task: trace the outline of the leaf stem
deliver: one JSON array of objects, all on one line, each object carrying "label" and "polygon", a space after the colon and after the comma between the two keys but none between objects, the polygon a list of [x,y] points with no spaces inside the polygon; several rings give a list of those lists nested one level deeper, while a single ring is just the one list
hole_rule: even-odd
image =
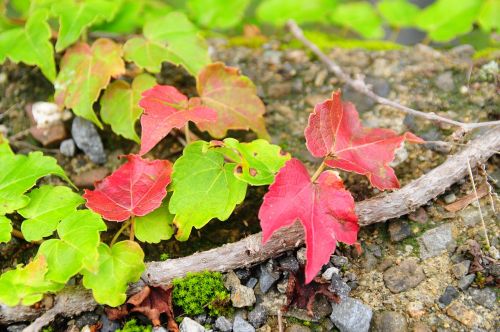
[{"label": "leaf stem", "polygon": [[135,235],[135,216],[131,217],[129,238],[130,241],[134,241]]},{"label": "leaf stem", "polygon": [[189,123],[186,123],[185,126],[184,130],[185,136],[186,145],[190,144],[190,136]]},{"label": "leaf stem", "polygon": [[16,229],[12,229],[11,234],[12,236],[30,243],[36,244],[40,244],[44,241],[42,240],[34,241],[30,241],[26,240],[22,232]]},{"label": "leaf stem", "polygon": [[124,222],[122,226],[114,236],[111,241],[110,243],[110,247],[112,247],[119,237],[122,232],[131,224],[132,220],[132,218]]},{"label": "leaf stem", "polygon": [[326,163],[325,162],[326,158],[325,158],[315,172],[311,178],[311,182],[315,182],[316,180],[325,168],[326,167]]}]

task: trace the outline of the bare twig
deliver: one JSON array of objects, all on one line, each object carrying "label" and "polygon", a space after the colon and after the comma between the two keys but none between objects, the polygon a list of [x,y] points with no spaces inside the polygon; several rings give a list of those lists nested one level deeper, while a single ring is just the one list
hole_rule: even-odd
[{"label": "bare twig", "polygon": [[363,80],[357,79],[353,79],[341,69],[339,65],[320,50],[318,46],[313,43],[305,37],[302,30],[293,20],[289,20],[287,26],[290,31],[301,43],[312,51],[327,67],[334,74],[355,90],[367,96],[380,104],[392,107],[408,114],[427,119],[428,120],[441,122],[460,127],[467,131],[481,127],[500,125],[500,121],[492,121],[477,123],[465,123],[440,116],[434,113],[427,113],[416,110],[400,104],[396,102],[380,96],[374,93],[366,84]]},{"label": "bare twig", "polygon": [[479,213],[482,224],[482,226],[488,250],[490,248],[490,244],[489,240],[486,226],[479,200],[478,194],[475,183],[470,163],[469,159],[467,157],[467,168],[468,172],[472,185],[476,200]]}]

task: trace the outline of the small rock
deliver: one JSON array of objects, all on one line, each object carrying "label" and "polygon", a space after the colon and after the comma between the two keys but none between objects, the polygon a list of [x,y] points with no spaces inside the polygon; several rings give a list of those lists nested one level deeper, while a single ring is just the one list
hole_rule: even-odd
[{"label": "small rock", "polygon": [[216,330],[223,332],[231,332],[232,330],[232,322],[225,317],[223,316],[219,316],[216,320],[214,326]]},{"label": "small rock", "polygon": [[267,312],[265,308],[263,306],[257,305],[248,315],[248,320],[253,327],[257,328],[263,325],[267,319]]},{"label": "small rock", "polygon": [[307,327],[303,325],[296,324],[292,324],[292,325],[286,328],[285,331],[286,332],[310,332],[311,330]]},{"label": "small rock", "polygon": [[253,289],[256,285],[258,281],[258,279],[253,277],[252,277],[247,281],[246,286]]},{"label": "small rock", "polygon": [[102,324],[102,326],[100,332],[113,332],[120,328],[120,325],[118,321],[114,321],[109,319],[106,314],[102,314],[100,317],[100,321]]},{"label": "small rock", "polygon": [[231,291],[232,290],[241,285],[241,283],[238,277],[235,273],[234,271],[229,271],[224,277],[224,284],[225,288]]},{"label": "small rock", "polygon": [[61,154],[68,157],[72,157],[74,156],[76,147],[74,142],[73,139],[67,139],[61,142],[59,150],[60,150]]},{"label": "small rock", "polygon": [[290,271],[295,273],[298,272],[299,268],[299,263],[297,259],[293,256],[288,256],[281,258],[278,262],[280,267],[287,271]]},{"label": "small rock", "polygon": [[235,273],[240,280],[240,281],[244,281],[251,277],[251,271],[248,269],[239,269],[235,271]]},{"label": "small rock", "polygon": [[408,222],[404,221],[395,221],[390,223],[388,228],[390,235],[390,237],[391,241],[396,242],[402,241],[402,240],[407,238],[412,235],[412,231],[410,226]]},{"label": "small rock", "polygon": [[326,280],[331,280],[333,275],[335,274],[339,274],[340,270],[338,268],[334,267],[330,267],[325,270],[322,275],[322,278]]},{"label": "small rock", "polygon": [[281,62],[282,52],[273,50],[267,50],[263,52],[262,58],[264,63],[275,65],[279,65]]},{"label": "small rock", "polygon": [[495,278],[499,278],[500,276],[500,264],[494,264],[489,267],[489,273],[495,277]]},{"label": "small rock", "polygon": [[347,283],[342,280],[338,274],[333,274],[331,278],[331,285],[327,288],[331,291],[335,293],[339,296],[341,300],[343,300],[347,298],[351,290],[351,289],[347,284]]},{"label": "small rock", "polygon": [[267,94],[269,98],[277,99],[291,94],[293,87],[293,83],[291,82],[281,82],[283,83],[278,83],[272,84],[268,86]]},{"label": "small rock", "polygon": [[382,250],[380,246],[375,244],[370,244],[366,246],[368,247],[367,248],[375,257],[380,258],[382,257]]},{"label": "small rock", "polygon": [[348,264],[348,259],[345,257],[344,256],[332,255],[330,260],[333,265],[340,268]]},{"label": "small rock", "polygon": [[425,324],[421,322],[416,322],[413,326],[413,332],[432,332],[431,328]]},{"label": "small rock", "polygon": [[426,313],[423,303],[416,301],[413,302],[410,302],[408,303],[406,308],[408,313],[410,317],[417,319],[418,319]]},{"label": "small rock", "polygon": [[265,325],[256,330],[256,332],[272,332],[272,328],[269,325],[265,324]]},{"label": "small rock", "polygon": [[107,158],[106,157],[101,139],[94,124],[80,117],[76,117],[73,121],[71,130],[72,136],[78,148],[82,150],[89,158],[93,162],[97,164],[104,164]]},{"label": "small rock", "polygon": [[168,332],[164,327],[160,326],[157,326],[153,327],[153,328],[152,332]]},{"label": "small rock", "polygon": [[422,267],[417,264],[417,260],[413,258],[408,258],[399,265],[390,268],[385,271],[383,276],[384,282],[386,286],[391,292],[395,293],[399,293],[415,287],[425,280],[425,275]]},{"label": "small rock", "polygon": [[276,286],[277,289],[279,293],[283,294],[287,294],[286,293],[288,286],[289,280],[288,278],[284,278],[284,279],[277,283]]},{"label": "small rock", "polygon": [[202,325],[206,323],[207,321],[207,315],[203,313],[203,314],[198,315],[194,317],[194,320],[200,324]]},{"label": "small rock", "polygon": [[182,321],[179,327],[180,331],[181,332],[204,332],[206,331],[204,327],[195,321],[188,317],[185,317]]},{"label": "small rock", "polygon": [[373,270],[376,266],[378,263],[378,261],[376,257],[371,251],[365,250],[363,253],[362,265],[363,269],[368,270]]},{"label": "small rock", "polygon": [[448,71],[441,74],[437,77],[435,81],[435,85],[440,89],[444,91],[449,92],[453,91],[455,87],[455,84],[453,80],[453,75],[451,71]]},{"label": "small rock", "polygon": [[108,168],[102,167],[92,169],[71,177],[75,185],[80,188],[89,188],[93,187],[94,183],[101,180],[107,176],[109,172]]},{"label": "small rock", "polygon": [[305,265],[306,261],[306,251],[305,247],[303,247],[299,249],[296,254],[297,259],[300,265]]},{"label": "small rock", "polygon": [[48,102],[34,102],[31,107],[31,113],[34,120],[38,128],[48,127],[58,122],[61,122],[70,118],[72,114],[68,111],[60,111],[58,105],[54,103]]},{"label": "small rock", "polygon": [[259,280],[260,290],[265,294],[278,280],[280,276],[279,272],[275,272],[273,268],[274,268],[272,261],[269,261],[268,263],[260,265],[260,271]]},{"label": "small rock", "polygon": [[441,307],[445,307],[449,305],[453,300],[459,296],[459,293],[455,287],[451,286],[447,286],[443,294],[439,297],[438,302],[439,302]]},{"label": "small rock", "polygon": [[464,261],[457,263],[452,266],[452,272],[457,279],[459,279],[466,275],[468,273],[471,263],[471,261],[469,260],[464,260]]},{"label": "small rock", "polygon": [[451,193],[447,195],[444,198],[444,200],[446,204],[450,204],[456,201],[457,199],[456,195],[453,193]]},{"label": "small rock", "polygon": [[481,221],[481,217],[476,207],[470,207],[466,208],[459,212],[459,214],[461,218],[465,225],[470,227],[474,226],[479,222]]},{"label": "small rock", "polygon": [[478,318],[476,314],[472,310],[468,309],[465,305],[457,301],[456,301],[448,307],[446,311],[447,315],[460,322],[470,328],[475,325]]},{"label": "small rock", "polygon": [[63,123],[58,122],[46,127],[31,127],[30,132],[33,137],[45,147],[50,146],[56,146],[67,137],[67,132],[65,127]]},{"label": "small rock", "polygon": [[330,318],[337,328],[342,332],[365,332],[369,330],[371,318],[372,318],[372,309],[358,300],[349,297],[339,303],[340,304],[332,303],[332,311]]},{"label": "small rock", "polygon": [[249,323],[240,316],[236,316],[235,320],[234,318],[233,328],[233,332],[255,332],[255,328]]},{"label": "small rock", "polygon": [[462,290],[462,291],[467,290],[474,281],[475,279],[475,274],[468,274],[470,275],[463,276],[458,282],[458,288]]},{"label": "small rock", "polygon": [[386,270],[392,266],[393,266],[395,262],[393,257],[387,257],[381,262],[377,268],[378,271],[381,272],[385,271]]},{"label": "small rock", "polygon": [[255,303],[256,299],[253,289],[242,285],[238,285],[238,286],[233,287],[231,293],[231,301],[233,306],[237,308],[241,308],[251,306]]},{"label": "small rock", "polygon": [[420,224],[424,224],[427,222],[428,218],[428,216],[426,211],[422,206],[415,211],[409,214],[408,217],[410,220],[416,222]]},{"label": "small rock", "polygon": [[29,325],[23,324],[14,324],[16,325],[11,325],[6,328],[6,331],[9,332],[21,332]]},{"label": "small rock", "polygon": [[407,323],[405,317],[399,313],[391,311],[385,311],[380,314],[376,315],[374,322],[375,327],[374,331],[387,332],[407,332]]},{"label": "small rock", "polygon": [[100,317],[101,316],[93,312],[88,312],[83,314],[75,320],[75,325],[80,329],[85,326],[88,325],[93,325],[97,323]]},{"label": "small rock", "polygon": [[493,289],[489,288],[479,289],[472,288],[468,290],[474,302],[483,306],[490,309],[494,309],[495,308],[496,300],[496,293]]},{"label": "small rock", "polygon": [[425,259],[437,256],[441,254],[447,250],[454,242],[452,232],[452,224],[444,224],[444,225],[431,229],[422,234],[418,239],[420,246],[420,255],[421,259]]}]

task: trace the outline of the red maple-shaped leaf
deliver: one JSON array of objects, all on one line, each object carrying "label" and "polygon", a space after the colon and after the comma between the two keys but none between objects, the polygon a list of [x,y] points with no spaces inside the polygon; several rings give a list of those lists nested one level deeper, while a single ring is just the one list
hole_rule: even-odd
[{"label": "red maple-shaped leaf", "polygon": [[381,190],[399,188],[399,182],[389,163],[394,160],[395,150],[406,140],[413,143],[424,143],[422,139],[409,132],[399,136],[394,130],[378,128],[363,128],[357,112],[353,103],[341,101],[341,93],[339,91],[332,94],[332,98],[316,105],[314,111],[310,116],[308,125],[305,130],[306,144],[311,154],[317,157],[327,157],[326,164],[331,167],[353,172],[367,176],[373,186]]},{"label": "red maple-shaped leaf", "polygon": [[200,100],[196,98],[190,100],[173,86],[157,85],[152,88],[143,92],[142,97],[139,104],[144,110],[141,120],[142,131],[141,136],[141,148],[139,154],[142,155],[149,151],[174,128],[183,128],[189,120],[195,123],[202,122],[214,122],[217,118],[217,113],[209,107],[201,105]]},{"label": "red maple-shaped leaf", "polygon": [[336,246],[337,240],[351,245],[356,241],[358,229],[357,217],[354,211],[354,201],[349,191],[345,190],[342,181],[334,171],[324,171],[313,184],[305,167],[298,159],[290,159],[278,173],[273,184],[269,188],[259,212],[260,225],[263,231],[263,243],[267,241],[275,231],[283,227],[289,226],[299,219],[305,230],[306,255],[307,261],[305,271],[307,284],[313,279],[324,264],[328,261]]},{"label": "red maple-shaped leaf", "polygon": [[159,207],[163,199],[166,195],[166,187],[171,181],[172,166],[170,162],[166,160],[157,160],[151,161],[143,159],[137,155],[126,155],[128,161],[109,176],[101,181],[96,183],[94,190],[85,190],[83,197],[87,200],[86,206],[99,214],[107,220],[116,221],[123,221],[133,216],[141,216],[145,215]]}]

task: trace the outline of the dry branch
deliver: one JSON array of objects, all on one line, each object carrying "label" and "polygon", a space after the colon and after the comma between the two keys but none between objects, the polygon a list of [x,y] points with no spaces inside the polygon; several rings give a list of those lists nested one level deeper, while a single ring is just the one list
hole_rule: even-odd
[{"label": "dry branch", "polygon": [[[356,203],[356,209],[361,225],[365,226],[401,216],[409,213],[442,193],[453,184],[467,175],[467,159],[474,166],[483,163],[500,148],[500,126],[489,130],[469,143],[461,152],[449,157],[447,161],[399,190],[377,197]],[[303,243],[303,232],[300,225],[296,224],[273,236],[266,244],[262,246],[260,233],[252,235],[237,242],[186,257],[159,262],[153,262],[149,263],[141,281],[132,285],[129,289],[130,294],[137,292],[146,283],[152,285],[164,285],[169,283],[173,278],[182,277],[188,272],[194,272],[208,270],[221,272],[256,264],[276,256],[285,251],[295,248]],[[7,308],[3,306],[0,310],[0,324],[31,320],[41,315],[32,325],[28,331],[36,331],[40,328],[42,323],[47,323],[57,314],[68,316],[75,315],[81,312],[90,310],[97,305],[90,296],[90,292],[79,288],[73,288],[66,291],[56,297],[56,305],[51,309],[45,312],[26,307]]]}]

